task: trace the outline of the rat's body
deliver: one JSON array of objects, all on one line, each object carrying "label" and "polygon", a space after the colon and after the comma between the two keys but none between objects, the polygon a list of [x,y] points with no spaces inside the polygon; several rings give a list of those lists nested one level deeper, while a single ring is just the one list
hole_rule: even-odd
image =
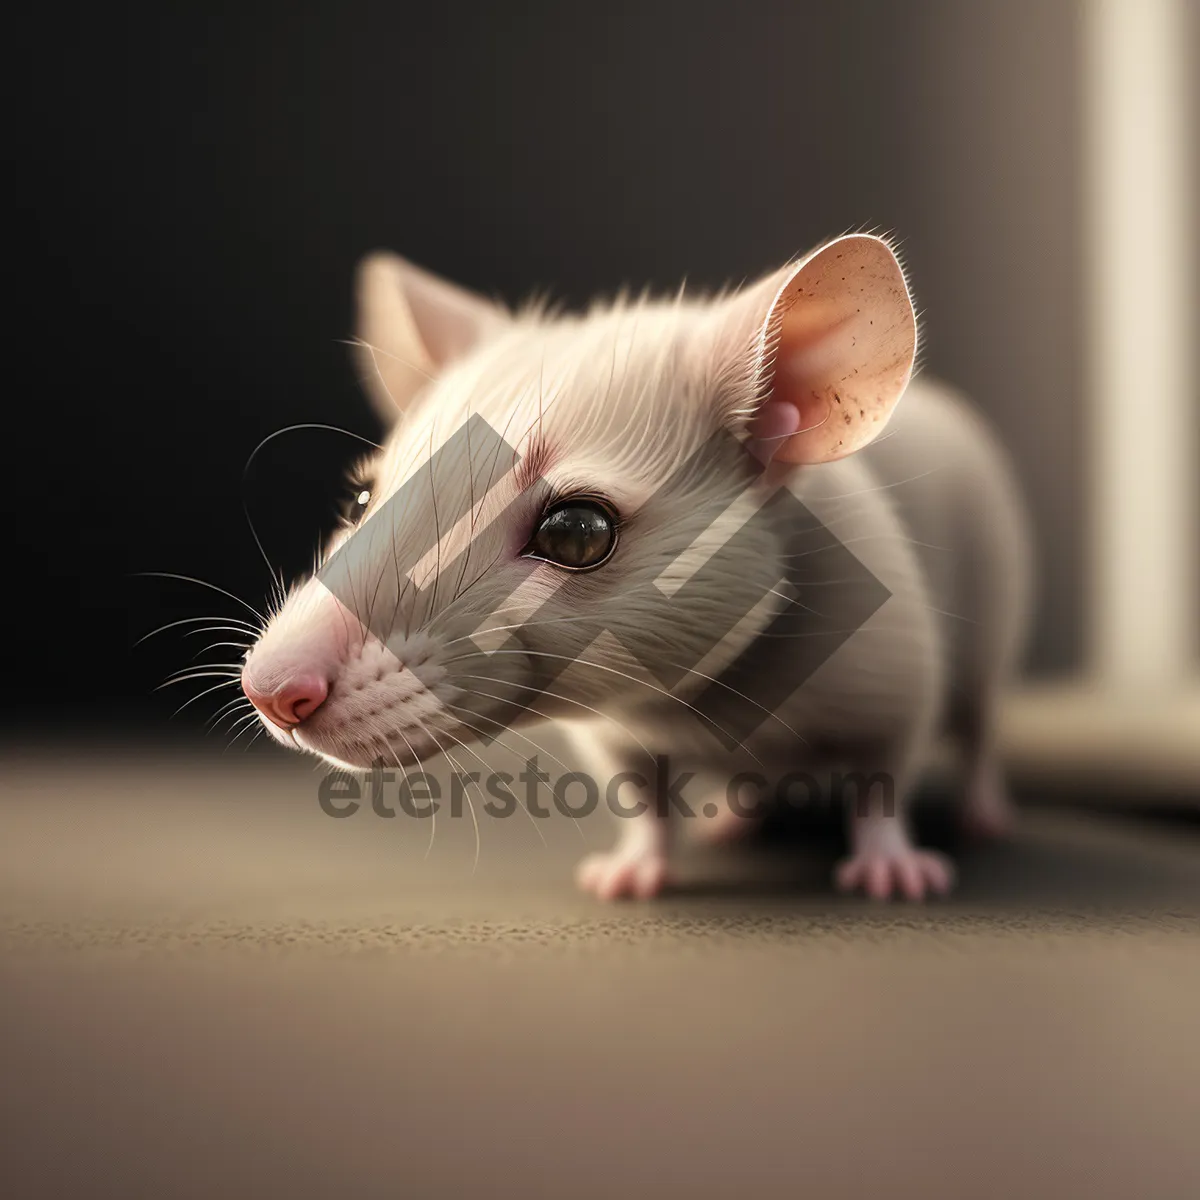
[{"label": "rat's body", "polygon": [[[883,437],[855,456],[814,467],[789,481],[795,492],[892,596],[810,676],[804,634],[762,638],[749,652],[756,670],[804,678],[803,685],[738,747],[727,753],[695,715],[670,703],[650,704],[635,723],[640,742],[670,754],[671,776],[694,775],[678,793],[697,816],[707,803],[719,806],[713,830],[720,837],[752,826],[755,804],[812,801],[811,782],[832,788],[836,772],[855,818],[857,842],[884,849],[902,833],[905,800],[940,735],[949,735],[960,758],[963,816],[971,829],[1000,833],[1011,818],[992,743],[995,704],[1020,646],[1027,605],[1026,543],[1016,493],[992,437],[962,400],[937,384],[918,379],[911,385]],[[618,848],[581,863],[581,882],[605,895],[652,892],[667,867],[669,841],[680,810],[672,803],[666,822],[652,814],[622,821]],[[824,614],[853,610],[865,580],[847,576],[840,554],[814,550],[809,536],[789,539],[786,527],[778,532],[785,553],[804,555],[812,567],[801,601]],[[593,721],[575,728],[575,752],[595,779],[612,779],[619,771],[644,771],[645,754],[618,726]],[[948,864],[929,854],[895,878],[887,876],[882,855],[852,860],[842,868],[841,882],[883,895],[892,886],[910,895],[949,884]],[[888,778],[867,789],[863,784],[879,773]],[[729,803],[729,784],[745,777]]]},{"label": "rat's body", "polygon": [[[916,329],[902,275],[888,247],[876,238],[851,236],[733,296],[715,300],[621,303],[580,317],[504,316],[493,306],[394,259],[371,259],[362,276],[364,364],[379,408],[406,412],[371,465],[362,524],[335,537],[320,572],[289,597],[248,657],[242,682],[274,736],[336,762],[364,768],[380,758],[404,766],[462,742],[548,717],[570,721],[574,769],[587,770],[603,793],[620,772],[654,779],[653,756],[667,756],[692,811],[755,799],[734,782],[747,771],[768,782],[834,767],[892,781],[862,797],[840,883],[882,896],[948,887],[949,864],[911,846],[903,807],[941,727],[948,726],[963,750],[966,811],[978,826],[997,827],[1007,812],[991,744],[994,703],[1019,645],[1026,607],[1026,551],[1016,494],[990,436],[959,402],[931,383],[909,385]],[[669,871],[669,827],[655,796],[640,793],[644,813],[621,820],[617,848],[581,864],[580,883],[603,897],[655,894]],[[813,669],[813,638],[834,651]],[[815,541],[810,513],[828,533]]]}]

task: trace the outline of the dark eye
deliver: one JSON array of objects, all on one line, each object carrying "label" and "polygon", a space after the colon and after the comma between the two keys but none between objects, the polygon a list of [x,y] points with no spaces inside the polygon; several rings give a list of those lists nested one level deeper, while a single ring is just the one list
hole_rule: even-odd
[{"label": "dark eye", "polygon": [[617,521],[613,512],[605,503],[590,499],[568,499],[551,506],[542,516],[526,553],[572,570],[582,570],[598,566],[607,560],[615,548],[617,537]]},{"label": "dark eye", "polygon": [[350,499],[346,504],[345,517],[348,523],[353,526],[360,522],[370,503],[372,494],[370,483],[356,483],[353,487]]}]

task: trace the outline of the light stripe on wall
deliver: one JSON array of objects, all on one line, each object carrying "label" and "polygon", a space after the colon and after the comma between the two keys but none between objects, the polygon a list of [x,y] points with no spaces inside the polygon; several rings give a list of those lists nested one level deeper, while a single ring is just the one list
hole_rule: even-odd
[{"label": "light stripe on wall", "polygon": [[1189,43],[1184,0],[1083,0],[1087,142],[1086,303],[1089,407],[1093,415],[1088,448],[1092,490],[1090,668],[1102,685],[1160,690],[1181,684],[1197,671],[1195,555],[1200,554],[1200,500],[1193,461],[1197,399],[1193,343],[1197,337],[1197,291],[1191,275],[1195,259],[1191,242],[1197,211],[1190,193],[1192,140],[1187,95]]}]

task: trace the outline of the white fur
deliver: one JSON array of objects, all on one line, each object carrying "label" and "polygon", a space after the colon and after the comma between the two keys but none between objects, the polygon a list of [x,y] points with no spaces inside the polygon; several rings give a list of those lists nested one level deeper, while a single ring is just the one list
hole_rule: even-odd
[{"label": "white fur", "polygon": [[[457,291],[400,300],[404,264],[379,259],[363,288],[375,304],[363,359],[375,399],[406,410],[367,469],[374,479],[371,506],[359,530],[333,539],[330,555],[351,535],[370,550],[336,598],[315,578],[288,596],[249,657],[246,670],[280,677],[299,664],[318,664],[331,678],[330,696],[298,729],[275,736],[341,764],[367,766],[380,757],[406,764],[501,725],[537,719],[528,709],[515,718],[503,700],[538,695],[535,711],[577,721],[599,710],[618,718],[576,726],[576,743],[595,774],[640,767],[648,748],[711,781],[714,801],[724,802],[724,778],[748,768],[780,773],[804,767],[818,750],[895,777],[902,802],[941,723],[953,717],[968,756],[967,791],[995,790],[989,722],[994,698],[1020,645],[1026,602],[1027,561],[1019,505],[1005,466],[985,430],[945,388],[912,384],[884,436],[859,454],[817,465],[773,466],[755,481],[740,447],[768,390],[780,325],[779,297],[794,287],[795,267],[728,299],[621,300],[567,317],[531,308],[511,317]],[[769,527],[735,560],[725,543],[780,486],[791,488],[892,593],[892,598],[738,749],[725,751],[687,707],[687,699],[760,637],[774,609],[764,604],[669,695],[655,670],[700,660],[715,621],[773,595],[794,531]],[[521,558],[547,487],[558,496],[582,492],[607,497],[623,519],[617,553],[598,571],[576,574]],[[515,464],[465,454],[439,472],[427,503],[398,515],[386,503],[474,413],[524,455],[545,451],[544,485],[519,491]],[[580,881],[602,895],[652,894],[668,872],[666,827],[652,818],[625,822],[618,850],[584,864]],[[878,815],[860,824],[849,877],[869,890],[919,892],[938,884],[941,867],[900,838],[882,838]],[[908,368],[889,350],[886,377],[899,379],[893,396],[864,389],[862,411],[878,428],[850,430],[861,443],[877,434],[908,379]],[[629,596],[652,583],[671,595],[716,554],[704,591],[684,588],[668,622]],[[405,543],[437,525],[442,538],[407,579],[394,570]],[[833,613],[853,598],[832,568],[803,600]],[[579,653],[568,636],[572,613],[604,625],[604,649]],[[489,628],[518,642],[493,654],[469,648],[465,637]],[[770,670],[788,673],[800,647],[787,641],[770,649]],[[582,660],[543,689],[539,676],[563,652]],[[869,296],[875,315],[896,311],[895,280]],[[526,624],[529,613],[553,596],[559,616],[551,623]],[[469,517],[442,529],[437,514],[468,501]],[[673,471],[695,454],[696,470],[667,489]],[[470,550],[454,577],[438,568]]]}]

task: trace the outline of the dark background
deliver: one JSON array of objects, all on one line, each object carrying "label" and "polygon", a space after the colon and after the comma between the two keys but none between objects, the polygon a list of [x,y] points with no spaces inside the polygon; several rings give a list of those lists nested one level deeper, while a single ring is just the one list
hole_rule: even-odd
[{"label": "dark background", "polygon": [[[1078,41],[1073,3],[850,0],[835,4],[618,3],[427,6],[176,5],[41,9],[18,30],[24,93],[15,120],[17,222],[11,230],[22,310],[9,400],[10,562],[6,728],[114,721],[162,731],[183,696],[151,689],[204,643],[169,631],[133,648],[142,634],[185,615],[239,613],[237,604],[199,586],[130,576],[137,571],[179,572],[209,581],[259,606],[270,583],[241,512],[245,494],[271,559],[289,574],[304,569],[356,444],[336,434],[300,430],[271,442],[243,490],[242,467],[260,438],[293,422],[327,422],[370,437],[377,433],[340,340],[351,333],[350,280],[358,256],[381,245],[511,301],[542,285],[574,302],[627,282],[714,284],[755,274],[848,227],[886,228],[900,236],[924,320],[926,366],[975,394],[1015,453],[1043,535],[1043,609],[1029,664],[1039,674],[1063,673],[1079,663],[1082,466],[1076,449],[1080,418]],[[199,729],[204,701],[180,715],[183,730]]]}]

